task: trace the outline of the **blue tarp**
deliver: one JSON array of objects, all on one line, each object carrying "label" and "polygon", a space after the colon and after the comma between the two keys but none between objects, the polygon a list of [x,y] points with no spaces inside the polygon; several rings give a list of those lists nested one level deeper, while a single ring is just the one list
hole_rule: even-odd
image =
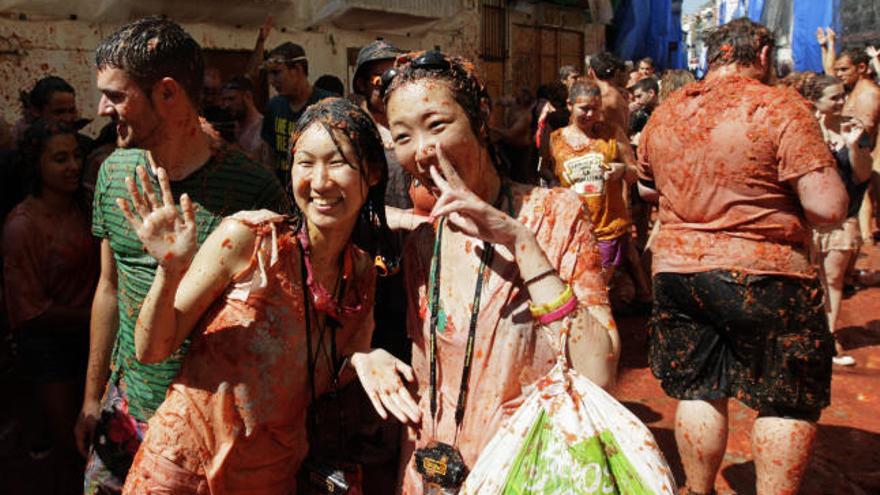
[{"label": "blue tarp", "polygon": [[[653,57],[657,69],[678,68],[686,66],[682,51],[681,41],[682,37],[680,19],[672,14],[671,0],[621,0],[615,12],[614,24],[619,29],[613,43],[613,52],[623,60],[637,60],[644,57]],[[670,42],[678,43],[679,49],[672,53],[668,52]]]},{"label": "blue tarp", "polygon": [[764,8],[764,0],[750,0],[748,6],[748,15],[749,19],[755,22],[760,22],[761,20]]},{"label": "blue tarp", "polygon": [[667,42],[676,43],[677,49],[669,53],[669,58],[666,65],[666,69],[686,69],[688,65],[687,62],[687,47],[684,42],[683,35],[681,28],[681,16],[669,15],[669,27],[667,33]]},{"label": "blue tarp", "polygon": [[821,50],[815,38],[815,34],[818,27],[833,27],[839,34],[839,0],[794,0],[794,13],[792,39],[792,53],[796,71],[810,71],[823,72],[821,57]]},{"label": "blue tarp", "polygon": [[621,58],[625,60],[635,60],[645,56],[645,42],[649,35],[650,26],[649,22],[650,16],[650,0],[621,0],[615,12],[614,25],[619,28],[614,43],[614,52]]}]

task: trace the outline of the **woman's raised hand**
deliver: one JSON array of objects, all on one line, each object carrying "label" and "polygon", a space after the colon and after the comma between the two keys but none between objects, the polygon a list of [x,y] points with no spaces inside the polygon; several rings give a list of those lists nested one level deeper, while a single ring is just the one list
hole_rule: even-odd
[{"label": "woman's raised hand", "polygon": [[435,184],[441,193],[431,212],[431,218],[447,216],[447,224],[469,236],[478,238],[488,242],[509,246],[515,242],[524,227],[518,221],[489,204],[468,188],[447,159],[439,145],[436,149],[437,166],[431,166],[430,173]]},{"label": "woman's raised hand", "polygon": [[865,133],[865,127],[860,120],[853,118],[844,118],[840,126],[840,130],[841,136],[846,145],[851,146],[857,145],[862,137]]},{"label": "woman's raised hand", "polygon": [[367,353],[356,353],[351,358],[351,362],[366,393],[377,412],[383,419],[387,419],[389,412],[402,423],[410,423],[415,424],[420,422],[421,414],[418,406],[401,379],[401,375],[408,382],[414,382],[414,374],[410,367],[383,349],[374,349]]},{"label": "woman's raised hand", "polygon": [[817,28],[816,33],[816,39],[819,45],[822,46],[826,45],[827,41],[827,38],[825,32],[821,26]]},{"label": "woman's raised hand", "polygon": [[170,181],[164,169],[158,168],[157,172],[162,198],[161,203],[155,192],[143,166],[138,166],[136,172],[143,188],[143,196],[138,190],[132,177],[126,177],[126,184],[133,207],[123,198],[117,198],[117,204],[148,252],[165,270],[182,272],[187,269],[198,248],[194,207],[191,200],[187,194],[183,194],[180,199],[181,215],[176,208],[171,190]]}]

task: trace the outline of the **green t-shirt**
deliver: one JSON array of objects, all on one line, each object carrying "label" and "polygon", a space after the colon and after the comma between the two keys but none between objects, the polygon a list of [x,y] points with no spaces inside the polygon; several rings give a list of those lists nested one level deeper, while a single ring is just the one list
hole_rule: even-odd
[{"label": "green t-shirt", "polygon": [[[154,190],[159,194],[158,179],[150,173],[145,151],[137,149],[119,149],[108,157],[101,166],[95,190],[92,232],[96,237],[109,240],[117,267],[119,326],[111,363],[113,373],[111,379],[126,391],[130,413],[140,421],[147,421],[165,398],[166,390],[177,374],[189,344],[188,340],[165,361],[155,364],[141,364],[135,357],[134,328],[141,305],[153,282],[158,263],[147,252],[115,202],[117,198],[131,199],[124,183],[127,176],[136,177],[135,167],[142,164],[149,172]],[[281,213],[289,213],[289,203],[278,181],[273,174],[238,151],[226,147],[216,152],[207,163],[185,179],[170,183],[177,204],[185,191],[195,204],[198,241],[200,245],[225,217],[243,210],[268,209]],[[140,181],[135,180],[142,192]]]}]

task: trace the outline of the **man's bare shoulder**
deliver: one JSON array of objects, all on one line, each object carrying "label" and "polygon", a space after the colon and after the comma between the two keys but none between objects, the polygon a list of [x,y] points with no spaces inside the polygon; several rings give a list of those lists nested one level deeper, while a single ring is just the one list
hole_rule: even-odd
[{"label": "man's bare shoulder", "polygon": [[852,94],[854,96],[863,94],[872,96],[876,98],[880,96],[880,86],[874,81],[867,78],[863,78],[858,81],[853,89]]},{"label": "man's bare shoulder", "polygon": [[870,129],[876,130],[878,125],[880,125],[880,87],[872,81],[867,79],[861,79],[853,89],[846,102],[843,113],[849,115],[859,118]]}]

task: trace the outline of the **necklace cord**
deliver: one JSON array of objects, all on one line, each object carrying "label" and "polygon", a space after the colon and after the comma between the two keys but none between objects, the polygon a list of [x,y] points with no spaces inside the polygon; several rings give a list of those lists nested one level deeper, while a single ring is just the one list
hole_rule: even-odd
[{"label": "necklace cord", "polygon": [[[484,242],[471,311],[470,321],[461,379],[455,413],[455,420],[456,428],[454,442],[457,446],[458,437],[464,417],[469,391],[469,380],[472,367],[476,333],[480,310],[482,290],[495,253],[494,245],[488,242]],[[430,360],[430,381],[429,385],[430,407],[434,429],[436,429],[438,407],[437,398],[437,335],[440,309],[439,305],[440,293],[441,249],[443,232],[446,218],[442,217],[439,221],[435,238],[430,274],[431,289],[429,350]],[[513,199],[509,188],[506,184],[502,184],[497,206],[507,198],[509,214],[513,217]]]},{"label": "necklace cord", "polygon": [[[312,347],[312,311],[318,319],[317,309],[312,302],[310,295],[310,277],[306,278],[308,271],[306,259],[307,255],[307,248],[300,241],[300,251],[301,283],[303,295],[303,308],[306,331],[307,357],[307,365],[312,401],[313,406],[317,403],[316,368],[318,354],[324,346],[326,326],[330,326],[330,346],[329,367],[332,374],[331,379],[331,398],[337,402],[338,426],[337,437],[339,453],[344,453],[344,428],[345,422],[343,409],[339,403],[338,390],[340,364],[337,355],[337,346],[336,341],[338,322],[329,315],[325,315],[325,321],[320,330],[318,337],[320,340],[313,354]],[[337,304],[341,304],[345,288],[345,280],[337,281]],[[318,421],[314,411],[309,415],[309,422],[313,432],[317,432]],[[340,268],[340,277],[343,272]]]}]

